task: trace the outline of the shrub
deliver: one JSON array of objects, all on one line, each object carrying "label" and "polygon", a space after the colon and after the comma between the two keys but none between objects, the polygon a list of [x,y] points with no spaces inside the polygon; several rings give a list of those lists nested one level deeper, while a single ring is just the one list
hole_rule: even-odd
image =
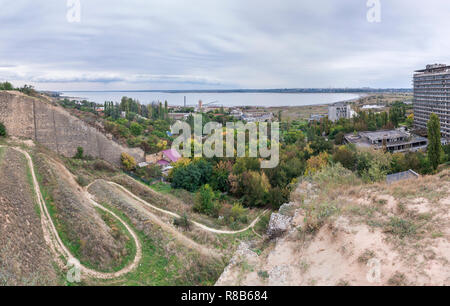
[{"label": "shrub", "polygon": [[115,167],[103,160],[94,160],[96,161],[92,163],[91,168],[98,171],[105,171],[112,172],[116,171]]},{"label": "shrub", "polygon": [[83,187],[87,186],[89,184],[88,180],[84,177],[85,176],[79,175],[76,180],[79,185]]},{"label": "shrub", "polygon": [[12,84],[8,82],[2,82],[4,83],[0,83],[0,90],[14,90],[14,88]]},{"label": "shrub", "polygon": [[182,216],[182,217],[174,219],[174,225],[180,227],[181,227],[188,231],[190,230],[191,223],[186,213]]},{"label": "shrub", "polygon": [[147,180],[156,179],[154,178],[159,178],[162,176],[162,172],[160,167],[156,165],[151,165],[147,167],[139,168],[136,172],[136,174],[143,178]]},{"label": "shrub", "polygon": [[212,168],[211,164],[207,161],[203,159],[199,159],[187,164],[184,161],[177,163],[171,173],[172,181],[172,187],[177,188],[182,188],[187,190],[193,192],[199,189],[203,185],[210,182],[211,172],[212,174]]},{"label": "shrub", "polygon": [[335,144],[338,145],[342,145],[344,143],[344,139],[345,135],[343,132],[338,132],[340,133],[336,134],[335,139]]},{"label": "shrub", "polygon": [[340,146],[333,155],[333,161],[337,163],[341,163],[345,168],[352,170],[354,170],[356,162],[356,157],[354,153],[348,147],[344,146]]},{"label": "shrub", "polygon": [[76,159],[83,159],[84,155],[84,149],[81,147],[77,147],[77,151],[74,157]]},{"label": "shrub", "polygon": [[220,207],[215,198],[215,194],[212,188],[207,184],[202,186],[196,194],[194,208],[193,206],[194,211],[206,214],[212,216],[217,217]]},{"label": "shrub", "polygon": [[136,163],[134,158],[128,154],[126,153],[122,153],[121,157],[121,161],[123,166],[125,170],[130,171],[135,169],[136,167]]},{"label": "shrub", "polygon": [[391,217],[390,221],[386,224],[384,231],[387,233],[391,233],[391,234],[399,236],[400,238],[404,238],[408,236],[413,236],[417,234],[417,227],[414,223],[409,220],[402,219],[398,217]]},{"label": "shrub", "polygon": [[307,162],[307,167],[305,172],[305,176],[312,175],[327,166],[328,162],[328,155],[325,151],[319,154],[320,155],[312,156]]},{"label": "shrub", "polygon": [[248,206],[262,206],[266,204],[268,199],[268,195],[271,186],[265,173],[260,174],[259,172],[252,171],[248,171],[242,174],[242,180],[244,196],[244,204]]},{"label": "shrub", "polygon": [[288,188],[284,188],[282,189],[278,186],[271,189],[268,195],[268,200],[272,207],[272,208],[276,210],[280,208],[280,206],[288,201],[289,195],[290,193]]},{"label": "shrub", "polygon": [[233,219],[245,224],[246,223],[248,222],[247,213],[247,209],[242,206],[243,205],[239,203],[235,203],[231,209],[231,217],[233,217]]},{"label": "shrub", "polygon": [[257,271],[259,272],[257,273],[260,278],[264,279],[268,279],[269,277],[269,273],[266,271],[259,270],[261,271]]},{"label": "shrub", "polygon": [[142,134],[143,130],[143,128],[139,123],[133,122],[132,124],[131,122],[130,129],[131,133],[135,136],[138,136]]},{"label": "shrub", "polygon": [[7,133],[5,125],[1,122],[0,123],[0,137],[6,137],[7,135]]}]

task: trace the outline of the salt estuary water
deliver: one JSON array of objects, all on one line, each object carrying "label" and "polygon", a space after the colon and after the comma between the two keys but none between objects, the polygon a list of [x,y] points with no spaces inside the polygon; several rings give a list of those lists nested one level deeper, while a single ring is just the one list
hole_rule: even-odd
[{"label": "salt estuary water", "polygon": [[186,102],[188,106],[197,105],[199,100],[206,104],[223,105],[224,107],[241,106],[260,106],[267,107],[290,106],[319,105],[351,100],[359,98],[361,94],[343,93],[240,93],[214,93],[210,92],[206,93],[190,93],[144,92],[129,91],[117,92],[92,92],[72,91],[70,92],[63,92],[62,95],[79,99],[85,99],[92,102],[101,103],[108,101],[120,102],[121,98],[125,96],[138,100],[142,103],[147,104],[156,101],[168,101],[169,105],[176,106],[180,106],[184,105],[184,97],[186,97]]}]

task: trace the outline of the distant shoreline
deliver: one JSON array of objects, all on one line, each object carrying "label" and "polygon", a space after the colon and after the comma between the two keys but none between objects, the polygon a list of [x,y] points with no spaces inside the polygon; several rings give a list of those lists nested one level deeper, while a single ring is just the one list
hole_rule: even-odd
[{"label": "distant shoreline", "polygon": [[180,94],[187,93],[185,94],[194,93],[283,93],[287,94],[306,93],[350,93],[354,94],[363,93],[408,93],[414,90],[411,88],[377,88],[379,89],[371,88],[290,88],[284,89],[243,89],[215,90],[78,90],[58,91],[61,93],[75,93],[79,92],[100,93],[112,92],[115,93],[176,93]]},{"label": "distant shoreline", "polygon": [[[226,108],[233,107],[249,107],[253,108],[288,107],[327,105],[337,103],[356,101],[361,98],[366,96],[370,93],[306,93],[300,92],[296,93],[260,92],[238,92],[220,93],[216,92],[200,93],[180,93],[153,91],[87,91],[85,92],[73,91],[61,93],[60,99],[84,100],[101,104],[107,101],[119,102],[123,95],[140,101],[144,104],[151,104],[145,100],[162,101],[168,100],[170,107],[183,106],[182,100],[185,94],[188,99],[187,107],[194,107],[198,105],[197,101],[202,100],[205,106],[222,106]],[[145,99],[146,94],[155,94],[159,95],[153,99]],[[323,97],[328,95],[336,97],[331,100]],[[223,95],[221,99],[215,95]],[[233,97],[228,95],[238,95]],[[177,97],[168,97],[174,95]],[[253,96],[246,96],[247,94]]]}]

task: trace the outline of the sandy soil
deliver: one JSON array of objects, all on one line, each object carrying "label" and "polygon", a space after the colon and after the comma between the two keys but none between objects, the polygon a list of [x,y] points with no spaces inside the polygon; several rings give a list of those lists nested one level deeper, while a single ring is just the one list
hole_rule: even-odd
[{"label": "sandy soil", "polygon": [[58,285],[57,273],[55,269],[51,255],[46,246],[39,217],[36,208],[37,204],[27,178],[26,162],[22,155],[14,150],[5,148],[3,157],[0,161],[0,230],[0,285]]},{"label": "sandy soil", "polygon": [[[315,234],[309,234],[303,231],[306,212],[301,203],[295,203],[295,214],[290,228],[283,236],[271,241],[266,239],[268,246],[258,256],[253,250],[262,246],[242,245],[229,265],[218,281],[216,285],[352,285],[387,286],[412,285],[450,285],[450,192],[448,174],[444,174],[389,186],[382,184],[362,188],[359,193],[360,197],[349,197],[345,195],[335,201],[343,203],[342,213],[329,219]],[[394,233],[386,226],[393,217],[413,222],[415,233],[404,237]],[[304,201],[313,201],[315,196],[311,193]],[[372,222],[378,222],[383,225],[368,226]],[[397,230],[410,230],[406,226]],[[352,210],[358,211],[357,215],[352,214]],[[400,227],[409,223],[400,223]]]}]

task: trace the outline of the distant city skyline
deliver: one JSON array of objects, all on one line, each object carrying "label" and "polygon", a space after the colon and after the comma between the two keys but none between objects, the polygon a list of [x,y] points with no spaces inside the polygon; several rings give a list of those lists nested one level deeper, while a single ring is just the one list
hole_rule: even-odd
[{"label": "distant city skyline", "polygon": [[[0,81],[8,80],[16,85],[31,84],[41,90],[67,91],[72,90],[197,90],[292,88],[412,88],[412,79],[414,71],[432,63],[450,63],[450,21],[447,15],[450,10],[450,2],[435,0],[425,2],[417,0],[375,1],[359,0],[336,1],[330,0],[303,1],[293,0],[276,1],[238,0],[216,1],[199,0],[185,1],[146,1],[132,0],[125,2],[117,0],[71,1],[57,0],[37,1],[17,0],[1,7],[0,15],[0,33],[2,40],[0,47]],[[373,3],[381,3],[378,18],[368,18]],[[71,15],[77,1],[80,5],[79,16]]]}]

